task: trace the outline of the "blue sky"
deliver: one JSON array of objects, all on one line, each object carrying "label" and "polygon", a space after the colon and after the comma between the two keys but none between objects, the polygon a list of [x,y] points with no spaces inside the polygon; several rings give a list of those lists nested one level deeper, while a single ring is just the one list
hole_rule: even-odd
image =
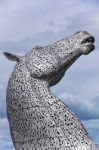
[{"label": "blue sky", "polygon": [[3,56],[2,52],[5,51],[16,53],[20,55],[24,55],[27,51],[32,49],[36,45],[46,45],[50,43],[58,40],[62,38],[70,35],[79,30],[86,30],[95,36],[96,40],[96,50],[87,56],[82,56],[66,73],[64,77],[61,82],[56,85],[56,86],[51,88],[54,93],[71,108],[82,121],[95,142],[99,144],[99,41],[98,43],[99,35],[99,1],[97,0],[53,0],[35,0],[37,1],[29,0],[30,1],[22,0],[1,0],[0,3],[0,150],[14,150],[11,140],[9,131],[8,124],[6,117],[6,103],[5,99],[7,82],[15,64],[14,62],[10,62]]}]

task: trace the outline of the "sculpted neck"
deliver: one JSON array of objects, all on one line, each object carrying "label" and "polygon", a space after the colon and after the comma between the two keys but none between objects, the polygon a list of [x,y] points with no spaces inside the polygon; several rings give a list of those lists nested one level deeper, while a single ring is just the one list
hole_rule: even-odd
[{"label": "sculpted neck", "polygon": [[[41,140],[37,137],[42,137],[42,141],[44,141],[49,138],[53,141],[54,140],[55,141],[57,136],[62,139],[64,138],[64,136],[68,135],[68,138],[71,138],[71,134],[73,136],[75,140],[79,139],[79,132],[81,136],[81,142],[85,144],[85,142],[89,145],[92,143],[89,138],[87,133],[80,122],[79,121],[75,116],[69,109],[67,106],[66,106],[57,98],[52,94],[49,88],[49,83],[45,80],[40,79],[32,78],[25,65],[24,66],[20,64],[20,67],[22,67],[22,71],[20,69],[14,73],[14,75],[22,73],[24,79],[20,80],[20,78],[15,79],[15,84],[18,80],[21,88],[17,90],[20,92],[20,97],[17,98],[17,103],[21,104],[23,108],[21,112],[21,108],[17,107],[17,105],[13,105],[12,109],[13,108],[15,107],[15,114],[17,110],[20,117],[17,118],[17,121],[16,118],[17,117],[12,115],[12,117],[10,121],[9,119],[10,122],[15,121],[15,119],[17,124],[18,122],[18,126],[17,127],[14,123],[11,127],[13,130],[13,140],[16,146],[17,150],[20,144],[20,149],[22,149],[26,145],[23,143],[27,142],[26,148],[23,149],[26,150],[30,150],[34,145],[33,141],[34,139],[39,140],[37,141]],[[24,129],[22,130],[21,126],[22,120],[20,119],[23,119],[23,128],[25,124],[25,131]],[[74,137],[72,130],[70,132],[70,128],[73,129],[73,127],[76,134]],[[15,101],[16,100],[15,95],[15,93],[13,93],[13,101],[15,97]],[[84,136],[86,140],[84,142],[83,137]],[[55,142],[55,147],[57,147],[57,144]],[[27,137],[23,138],[23,136],[24,135]],[[71,144],[70,140],[68,144]],[[25,97],[21,98],[23,97],[25,93]],[[31,142],[28,142],[29,139]],[[58,145],[59,148],[61,146],[59,145]],[[23,83],[24,81],[24,85],[23,87]],[[18,90],[22,89],[22,91]],[[21,118],[22,116],[23,114],[23,118]],[[67,139],[65,139],[66,141],[67,143]],[[19,141],[18,145],[17,141]],[[9,110],[12,111],[13,113],[13,110]],[[32,138],[33,140],[30,140]],[[38,144],[38,143],[39,142],[35,143]],[[36,129],[35,127],[36,124]],[[30,136],[32,135],[33,137]],[[51,143],[50,146],[51,148]]]},{"label": "sculpted neck", "polygon": [[36,96],[39,101],[39,104],[41,104],[43,108],[43,105],[45,107],[51,105],[57,100],[58,100],[51,92],[49,88],[49,86],[48,82],[40,79],[39,81],[39,79],[31,78],[32,83],[31,81],[31,83],[33,92]]}]

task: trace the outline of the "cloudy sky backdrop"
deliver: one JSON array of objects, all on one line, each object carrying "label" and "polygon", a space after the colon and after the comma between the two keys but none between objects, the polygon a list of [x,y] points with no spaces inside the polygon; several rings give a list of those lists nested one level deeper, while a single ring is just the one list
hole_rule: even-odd
[{"label": "cloudy sky backdrop", "polygon": [[3,56],[2,52],[4,51],[16,53],[20,55],[24,54],[29,50],[36,45],[46,45],[50,43],[58,40],[71,34],[72,34],[78,30],[86,30],[95,36],[96,40],[96,50],[87,56],[82,56],[66,73],[64,77],[61,82],[51,89],[52,91],[66,103],[76,114],[82,121],[95,142],[99,144],[99,41],[98,43],[99,35],[99,0],[32,0],[26,1],[28,0],[0,0],[0,150],[14,150],[10,136],[8,127],[8,123],[6,117],[6,105],[5,101],[6,91],[7,82],[15,64],[14,62],[10,62]]}]

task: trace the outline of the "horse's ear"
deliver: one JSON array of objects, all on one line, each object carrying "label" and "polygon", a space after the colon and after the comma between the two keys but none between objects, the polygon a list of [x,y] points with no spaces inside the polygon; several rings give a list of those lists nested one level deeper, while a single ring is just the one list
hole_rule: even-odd
[{"label": "horse's ear", "polygon": [[3,52],[7,59],[8,59],[12,61],[19,61],[20,60],[20,56],[6,52]]}]

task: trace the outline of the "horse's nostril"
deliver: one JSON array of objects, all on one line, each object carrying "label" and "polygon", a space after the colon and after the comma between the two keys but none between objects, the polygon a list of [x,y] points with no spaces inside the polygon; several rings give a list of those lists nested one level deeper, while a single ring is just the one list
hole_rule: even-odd
[{"label": "horse's nostril", "polygon": [[88,37],[87,38],[83,40],[81,44],[90,43],[94,43],[95,42],[95,38],[92,36]]},{"label": "horse's nostril", "polygon": [[92,35],[91,37],[92,43],[96,42],[95,41],[95,39]]},{"label": "horse's nostril", "polygon": [[95,40],[94,37],[91,37],[86,40],[88,42],[94,43]]}]

